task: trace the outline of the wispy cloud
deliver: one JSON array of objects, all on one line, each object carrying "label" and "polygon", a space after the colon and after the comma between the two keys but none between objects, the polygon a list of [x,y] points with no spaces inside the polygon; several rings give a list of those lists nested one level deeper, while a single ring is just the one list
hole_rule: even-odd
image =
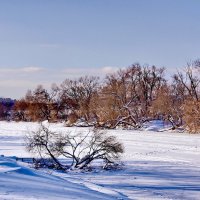
[{"label": "wispy cloud", "polygon": [[29,73],[34,73],[39,72],[44,70],[44,68],[31,66],[30,67],[16,68],[0,68],[0,73],[22,73],[20,72]]},{"label": "wispy cloud", "polygon": [[19,69],[23,72],[31,73],[43,71],[44,69],[45,68],[35,67],[26,67]]},{"label": "wispy cloud", "polygon": [[119,67],[111,66],[103,66],[105,67],[95,68],[67,68],[62,71],[67,76],[74,77],[88,75],[93,75],[102,77],[108,74],[114,73],[115,72],[119,70],[120,69]]},{"label": "wispy cloud", "polygon": [[107,66],[104,67],[100,69],[104,74],[111,74],[119,70],[119,67]]},{"label": "wispy cloud", "polygon": [[31,87],[35,86],[35,83],[27,80],[19,80],[21,79],[13,80],[9,79],[7,80],[0,80],[0,87],[7,87],[8,89],[13,88],[17,88],[21,87],[29,89],[29,87]]},{"label": "wispy cloud", "polygon": [[67,68],[60,70],[58,69],[60,68],[49,69],[41,67],[33,66],[26,66],[28,67],[12,68],[1,68],[0,66],[0,85],[1,95],[5,97],[19,98],[23,97],[28,89],[34,90],[37,85],[42,84],[45,88],[49,89],[51,87],[52,83],[60,84],[67,78],[73,79],[78,77],[87,75],[90,76],[98,76],[102,78],[103,78],[108,74],[116,72],[119,68],[120,67],[110,66],[105,66],[97,68],[97,67],[92,68],[92,67]]}]

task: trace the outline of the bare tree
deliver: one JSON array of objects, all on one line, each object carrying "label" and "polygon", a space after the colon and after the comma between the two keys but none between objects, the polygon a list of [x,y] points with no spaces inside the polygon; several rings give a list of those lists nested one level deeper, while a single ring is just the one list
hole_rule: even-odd
[{"label": "bare tree", "polygon": [[149,108],[152,104],[153,100],[156,98],[156,94],[157,92],[165,83],[166,82],[163,76],[164,76],[164,68],[156,68],[155,66],[149,67],[150,66],[145,66],[141,68],[141,71],[139,81],[140,100],[144,111],[144,116],[148,117],[148,114]]},{"label": "bare tree", "polygon": [[52,87],[50,91],[49,92],[41,85],[40,85],[32,92],[33,91],[28,91],[26,95],[25,100],[27,102],[28,106],[28,112],[29,118],[33,121],[40,121],[47,120],[49,121],[54,119],[57,118],[59,107],[58,101],[57,100],[57,96],[59,89],[56,85],[52,85]]},{"label": "bare tree", "polygon": [[58,161],[57,156],[61,155],[56,151],[55,144],[59,135],[54,132],[50,131],[48,127],[44,126],[41,122],[41,124],[38,130],[34,132],[32,132],[25,138],[26,140],[26,147],[29,152],[37,153],[41,158],[48,156],[52,159],[55,164],[55,168],[63,169],[63,168],[62,164]]},{"label": "bare tree", "polygon": [[199,101],[200,93],[200,61],[198,60],[197,60],[190,63],[189,62],[187,66],[184,70],[184,73],[180,72],[174,75],[174,80],[180,85],[184,88],[187,95],[187,98],[191,98],[197,100],[195,101]]},{"label": "bare tree", "polygon": [[29,105],[27,101],[25,99],[21,99],[21,100],[16,101],[13,109],[14,113],[14,120],[21,121],[28,121],[27,113]]},{"label": "bare tree", "polygon": [[174,95],[174,90],[171,86],[172,85],[167,85],[163,85],[157,92],[157,97],[153,102],[151,108],[152,113],[153,111],[153,116],[160,119],[165,120],[170,122],[172,126],[172,129],[175,129],[183,124],[183,117],[182,106],[183,104],[176,95],[175,93]]},{"label": "bare tree", "polygon": [[200,133],[200,102],[195,100],[188,100],[184,103],[183,107],[184,113],[183,117],[185,124],[185,128],[191,133]]},{"label": "bare tree", "polygon": [[198,132],[200,129],[199,121],[199,117],[198,117],[200,112],[199,108],[200,94],[200,60],[195,60],[195,61],[188,63],[186,68],[185,68],[183,72],[178,72],[175,76],[174,74],[172,87],[173,87],[174,96],[176,96],[176,102],[178,102],[177,107],[181,108],[182,112],[182,116],[185,126],[191,132]]},{"label": "bare tree", "polygon": [[108,136],[105,132],[95,129],[86,133],[78,133],[74,135],[69,133],[69,132],[64,134],[58,133],[53,132],[49,130],[49,128],[41,124],[40,130],[33,132],[27,136],[26,142],[28,151],[36,153],[42,157],[50,157],[53,161],[55,163],[55,167],[61,169],[66,169],[68,166],[60,162],[58,158],[61,156],[66,158],[71,159],[71,169],[76,168],[82,169],[87,167],[93,161],[97,159],[101,159],[105,162],[105,166],[108,166],[108,164],[114,163],[119,159],[120,155],[124,152],[123,145],[117,141],[116,137],[112,136]]},{"label": "bare tree", "polygon": [[5,120],[11,120],[13,116],[12,116],[14,104],[15,104],[15,100],[13,100],[9,98],[0,98],[0,119]]},{"label": "bare tree", "polygon": [[119,125],[136,127],[140,127],[143,122],[148,119],[149,115],[149,109],[153,101],[156,96],[156,92],[165,82],[163,76],[164,68],[156,68],[155,66],[149,67],[142,67],[138,64],[136,64],[125,70],[120,70],[115,74],[107,76],[105,86],[102,88],[100,97],[97,103],[100,105],[96,107],[97,111],[96,112],[100,122],[104,121],[104,124],[109,124],[109,128],[114,128]]},{"label": "bare tree", "polygon": [[86,77],[81,77],[78,79],[73,80],[67,79],[61,84],[61,97],[63,100],[63,102],[69,102],[69,101],[73,102],[74,108],[74,110],[72,106],[71,109],[72,111],[81,118],[82,116],[87,122],[89,121],[91,117],[90,106],[91,101],[93,97],[96,93],[98,89],[99,85],[99,78],[94,76],[84,76]]}]

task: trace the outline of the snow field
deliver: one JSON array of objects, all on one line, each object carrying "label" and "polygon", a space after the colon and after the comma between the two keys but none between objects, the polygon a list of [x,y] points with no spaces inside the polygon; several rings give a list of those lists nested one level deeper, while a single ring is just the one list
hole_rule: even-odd
[{"label": "snow field", "polygon": [[[155,127],[147,126],[144,131],[121,130],[109,130],[107,134],[113,134],[124,144],[125,150],[122,160],[124,164],[121,170],[117,170],[105,171],[98,168],[91,172],[83,172],[73,171],[66,173],[57,172],[48,170],[36,170],[32,169],[24,163],[18,162],[9,157],[15,156],[20,157],[33,157],[25,149],[24,138],[27,133],[38,128],[38,124],[34,123],[14,122],[0,122],[0,154],[5,156],[0,158],[0,199],[10,200],[29,199],[27,200],[46,199],[127,199],[146,199],[144,200],[165,199],[196,200],[200,199],[200,161],[199,157],[200,153],[200,135],[192,135],[185,133],[179,133],[167,131],[163,132],[157,132]],[[52,130],[61,132],[66,131],[88,131],[88,128],[68,128],[61,124],[50,124]]]}]

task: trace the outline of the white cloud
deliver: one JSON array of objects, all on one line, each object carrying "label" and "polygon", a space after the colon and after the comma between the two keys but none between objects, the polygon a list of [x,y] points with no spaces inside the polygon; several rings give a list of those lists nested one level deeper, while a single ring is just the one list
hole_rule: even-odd
[{"label": "white cloud", "polygon": [[27,89],[29,89],[28,87],[31,87],[35,85],[31,82],[27,80],[22,80],[16,79],[18,80],[13,80],[7,79],[9,80],[0,80],[0,87],[14,88],[23,87],[27,87]]},{"label": "white cloud", "polygon": [[41,84],[47,89],[51,87],[52,83],[57,83],[58,85],[64,81],[67,78],[73,79],[78,77],[87,75],[90,76],[98,76],[101,78],[103,78],[108,74],[116,72],[119,68],[118,67],[110,66],[101,67],[97,68],[98,67],[76,68],[77,67],[72,68],[68,68],[61,70],[58,69],[60,68],[51,69],[47,69],[39,67],[33,66],[27,66],[29,67],[13,68],[1,68],[0,66],[0,89],[1,93],[0,96],[16,98],[20,98],[24,96],[27,90],[29,89],[33,90],[37,85]]},{"label": "white cloud", "polygon": [[[0,96],[7,97],[15,98],[19,98],[25,95],[25,94],[28,89],[32,89],[34,88],[39,84],[47,82],[48,77],[44,75],[43,70],[44,72],[44,68],[39,67],[29,66],[30,67],[26,67],[16,68],[18,67],[12,68],[1,68],[0,66],[0,92],[1,90]],[[51,81],[50,79],[49,82]]]},{"label": "white cloud", "polygon": [[31,67],[16,68],[0,68],[0,73],[23,73],[21,72],[28,73],[32,73],[39,72],[44,70],[44,68],[36,67],[29,66]]},{"label": "white cloud", "polygon": [[104,67],[100,70],[105,74],[110,74],[114,73],[119,70],[119,67],[107,66]]},{"label": "white cloud", "polygon": [[114,73],[120,69],[119,67],[109,66],[104,66],[106,67],[94,68],[67,68],[62,71],[62,72],[67,75],[66,76],[71,78],[76,77],[88,75],[100,76],[100,77],[104,76],[108,74]]},{"label": "white cloud", "polygon": [[29,72],[27,73],[38,72],[42,71],[45,69],[38,67],[26,67],[19,69],[23,72]]}]

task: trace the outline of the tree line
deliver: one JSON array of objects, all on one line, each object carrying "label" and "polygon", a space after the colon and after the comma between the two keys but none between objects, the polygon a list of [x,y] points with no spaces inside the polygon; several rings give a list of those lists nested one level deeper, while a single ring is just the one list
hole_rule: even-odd
[{"label": "tree line", "polygon": [[166,69],[154,66],[143,66],[137,63],[125,69],[120,69],[115,73],[109,74],[102,80],[95,76],[86,76],[75,79],[65,79],[59,86],[53,84],[50,90],[45,89],[42,85],[37,86],[33,91],[29,90],[23,98],[16,101],[10,112],[12,116],[12,120],[21,121],[42,121],[47,120],[51,122],[66,121],[67,126],[72,126],[80,122],[85,125],[106,128],[115,128],[119,126],[126,128],[141,128],[144,122],[155,119],[159,119],[167,121],[171,124],[173,129],[183,126],[190,132],[195,133],[200,131],[200,60],[196,60],[189,63],[184,69],[175,73],[170,80],[165,79]]}]

